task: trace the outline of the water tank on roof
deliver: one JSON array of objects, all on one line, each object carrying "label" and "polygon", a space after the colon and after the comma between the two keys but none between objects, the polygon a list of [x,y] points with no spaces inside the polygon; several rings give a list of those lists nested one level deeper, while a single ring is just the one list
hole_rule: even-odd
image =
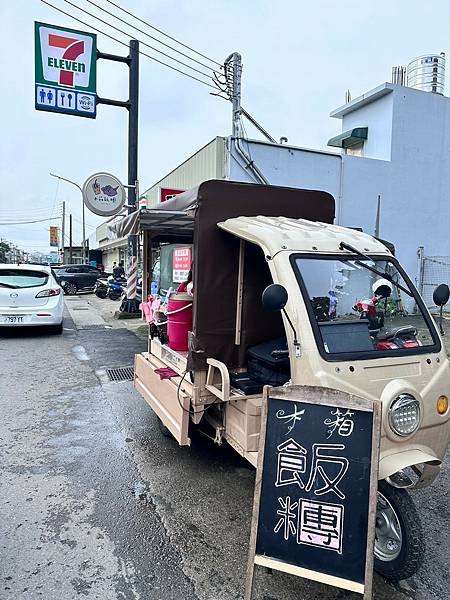
[{"label": "water tank on roof", "polygon": [[440,94],[444,94],[445,76],[445,53],[431,54],[421,56],[414,59],[407,65],[407,86],[424,91],[436,93]]}]

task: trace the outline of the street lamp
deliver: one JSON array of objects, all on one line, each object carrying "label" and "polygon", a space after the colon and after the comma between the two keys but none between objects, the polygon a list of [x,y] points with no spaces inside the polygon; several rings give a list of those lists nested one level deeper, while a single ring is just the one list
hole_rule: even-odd
[{"label": "street lamp", "polygon": [[[62,180],[71,184],[78,188],[82,195],[82,234],[83,238],[82,243],[82,255],[83,263],[87,265],[86,247],[85,224],[85,206],[83,196],[83,192],[81,186],[75,182],[68,179],[64,177],[51,173],[50,172],[50,176],[54,177],[60,180]],[[64,239],[63,241],[63,252],[64,250]]]}]

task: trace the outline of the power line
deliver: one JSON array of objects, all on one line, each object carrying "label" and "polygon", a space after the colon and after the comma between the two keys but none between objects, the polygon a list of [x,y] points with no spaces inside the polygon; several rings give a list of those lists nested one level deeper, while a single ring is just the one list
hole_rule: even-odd
[{"label": "power line", "polygon": [[[41,213],[43,212],[47,214],[51,211],[52,206],[48,205],[44,205],[42,206],[38,206],[26,207],[22,206],[19,208],[12,208],[8,207],[7,212],[8,214],[17,215],[15,216],[22,215],[25,210],[28,216],[31,213]],[[54,208],[61,209],[63,203],[60,203]],[[2,209],[2,217],[5,213],[5,210]]]},{"label": "power line", "polygon": [[[7,220],[9,219],[13,220],[22,219],[25,213],[27,218],[37,218],[46,216],[49,214],[54,214],[54,211],[51,211],[50,208],[47,208],[39,210],[32,210],[27,208],[21,210],[10,212],[12,211],[2,211],[1,216],[2,218]],[[57,210],[61,210],[58,208],[57,206]]]},{"label": "power line", "polygon": [[[55,10],[84,25],[88,27],[110,39],[124,46],[128,49],[128,44],[117,38],[106,33],[100,29],[91,24],[86,22],[55,6],[46,0],[41,0],[41,2],[49,6]],[[201,83],[206,86],[215,90],[216,92],[216,87],[202,80],[160,60],[144,52],[140,51],[139,50],[139,54],[146,57],[179,73],[185,76]]]},{"label": "power line", "polygon": [[107,0],[108,3],[111,4],[120,10],[125,13],[154,30],[163,35],[187,49],[196,54],[200,56],[221,67],[224,65],[214,60],[199,52],[187,45],[183,43],[154,26],[148,22],[138,17],[132,13],[126,10],[111,0]]},{"label": "power line", "polygon": [[[84,225],[88,228],[93,229],[91,230],[96,230],[96,227],[87,223]],[[72,215],[73,220],[80,224],[82,224],[82,221],[74,216]]]},{"label": "power line", "polygon": [[166,43],[134,25],[125,20],[101,6],[97,4],[91,0],[84,0],[98,9],[113,17],[123,23],[150,38],[154,40],[158,43],[166,47],[192,61],[214,72],[216,72],[214,68],[196,59]]},{"label": "power line", "polygon": [[0,225],[5,226],[13,225],[30,224],[49,221],[54,220],[58,220],[61,218],[59,217],[51,217],[49,218],[41,219],[26,221],[19,221],[13,222],[15,221],[7,222],[0,222]]},{"label": "power line", "polygon": [[55,193],[54,202],[53,200],[53,205],[52,209],[51,214],[54,214],[54,212],[56,204],[59,188],[60,181],[58,178]]},{"label": "power line", "polygon": [[[64,2],[77,9],[81,12],[88,15],[92,18],[106,25],[122,34],[123,34],[129,37],[136,37],[131,35],[127,32],[104,20],[92,13],[71,2],[70,0],[63,0]],[[210,75],[184,62],[172,57],[168,54],[156,48],[137,38],[135,38],[143,45],[173,61],[178,63],[204,76],[209,77]]]}]

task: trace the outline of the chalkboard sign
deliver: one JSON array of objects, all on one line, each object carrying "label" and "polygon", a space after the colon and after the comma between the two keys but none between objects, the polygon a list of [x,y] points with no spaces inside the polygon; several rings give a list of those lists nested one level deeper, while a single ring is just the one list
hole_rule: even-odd
[{"label": "chalkboard sign", "polygon": [[306,386],[288,386],[284,388],[265,388],[263,418],[258,463],[251,539],[245,599],[251,599],[254,564],[272,568],[364,594],[367,598],[371,597],[374,534],[380,427],[380,404],[332,389]]}]

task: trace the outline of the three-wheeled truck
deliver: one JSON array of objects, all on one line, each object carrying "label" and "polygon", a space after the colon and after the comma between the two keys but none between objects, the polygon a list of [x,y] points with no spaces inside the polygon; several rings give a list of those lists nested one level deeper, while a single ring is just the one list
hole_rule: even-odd
[{"label": "three-wheeled truck", "polygon": [[[120,236],[138,219],[144,242],[144,280],[148,284],[155,251],[168,244],[193,244],[193,321],[186,351],[174,350],[164,334],[152,325],[148,351],[135,356],[135,387],[159,418],[161,426],[182,445],[190,445],[190,428],[207,423],[217,443],[225,441],[252,464],[256,466],[261,418],[263,384],[276,385],[304,384],[335,388],[382,403],[382,423],[374,568],[391,580],[411,577],[420,564],[423,545],[420,521],[407,489],[429,486],[438,474],[449,441],[449,363],[436,325],[413,284],[386,244],[360,231],[334,225],[335,199],[326,192],[210,180],[152,209],[146,209],[124,221]],[[440,286],[434,301],[443,304],[448,300],[448,287]],[[169,368],[173,376],[161,380],[159,369]]]}]

